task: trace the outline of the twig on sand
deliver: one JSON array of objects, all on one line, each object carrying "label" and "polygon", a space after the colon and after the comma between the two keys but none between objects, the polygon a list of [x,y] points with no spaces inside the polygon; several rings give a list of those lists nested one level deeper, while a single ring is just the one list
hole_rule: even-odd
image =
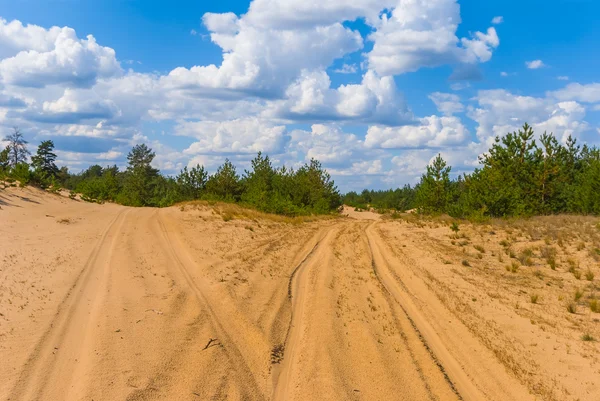
[{"label": "twig on sand", "polygon": [[212,346],[221,345],[217,343],[215,343],[219,340],[215,338],[210,338],[208,342],[204,348],[203,347],[203,351]]}]

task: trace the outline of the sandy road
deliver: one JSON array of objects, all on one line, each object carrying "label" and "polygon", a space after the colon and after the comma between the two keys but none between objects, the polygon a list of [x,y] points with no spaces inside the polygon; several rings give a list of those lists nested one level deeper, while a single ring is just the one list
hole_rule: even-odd
[{"label": "sandy road", "polygon": [[148,400],[152,399],[205,400],[479,400],[534,399],[458,321],[449,318],[450,312],[411,271],[411,267],[391,252],[378,229],[379,222],[345,219],[299,227],[223,222],[209,214],[193,215],[173,209],[122,209],[108,223],[83,264],[46,324],[38,324],[37,341],[7,381],[4,400]]}]

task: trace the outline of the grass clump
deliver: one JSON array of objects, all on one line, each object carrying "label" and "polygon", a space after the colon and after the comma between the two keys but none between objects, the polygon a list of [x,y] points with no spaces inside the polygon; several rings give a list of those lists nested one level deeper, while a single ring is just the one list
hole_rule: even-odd
[{"label": "grass clump", "polygon": [[537,294],[531,294],[530,297],[530,302],[533,304],[537,304],[539,299],[539,295]]},{"label": "grass clump", "polygon": [[468,260],[462,260],[461,264],[466,267],[470,267],[471,266]]},{"label": "grass clump", "polygon": [[595,313],[599,313],[600,311],[600,305],[598,304],[598,300],[595,299],[591,299],[589,302],[589,306],[591,311]]},{"label": "grass clump", "polygon": [[485,253],[485,250],[483,246],[479,245],[474,245],[474,250],[475,248],[478,252],[482,253]]},{"label": "grass clump", "polygon": [[519,268],[519,264],[517,262],[513,262],[509,265],[506,265],[505,268],[508,272],[516,273],[517,272]]},{"label": "grass clump", "polygon": [[584,293],[583,290],[579,289],[577,289],[574,294],[574,300],[577,302],[581,299]]},{"label": "grass clump", "polygon": [[533,250],[530,248],[524,248],[520,253],[518,258],[517,258],[521,263],[522,264],[526,266],[530,266],[533,265]]},{"label": "grass clump", "polygon": [[587,334],[582,335],[581,339],[584,341],[588,342],[592,342],[595,341],[595,338],[591,335],[589,333],[585,333]]},{"label": "grass clump", "polygon": [[572,314],[575,314],[576,312],[576,305],[573,303],[568,303],[566,307],[567,311]]},{"label": "grass clump", "polygon": [[585,274],[586,280],[589,281],[593,281],[594,277],[594,273],[589,269],[588,269]]}]

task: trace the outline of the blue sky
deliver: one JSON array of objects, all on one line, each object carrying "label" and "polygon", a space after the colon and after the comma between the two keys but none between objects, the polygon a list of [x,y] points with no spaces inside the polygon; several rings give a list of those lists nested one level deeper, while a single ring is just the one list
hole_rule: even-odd
[{"label": "blue sky", "polygon": [[297,166],[314,156],[322,160],[342,190],[392,187],[415,182],[431,158],[441,152],[457,173],[472,170],[495,136],[512,131],[528,120],[538,132],[553,131],[560,140],[571,134],[586,143],[597,144],[600,133],[600,58],[597,46],[600,41],[600,3],[592,0],[515,1],[397,0],[315,1],[303,0],[205,1],[69,0],[0,0],[0,129],[6,132],[17,124],[35,146],[42,139],[54,138],[61,162],[76,172],[92,163],[124,165],[129,147],[145,141],[157,152],[156,166],[171,175],[186,165],[200,163],[213,170],[227,157],[243,169],[258,150],[268,153],[279,164]]}]

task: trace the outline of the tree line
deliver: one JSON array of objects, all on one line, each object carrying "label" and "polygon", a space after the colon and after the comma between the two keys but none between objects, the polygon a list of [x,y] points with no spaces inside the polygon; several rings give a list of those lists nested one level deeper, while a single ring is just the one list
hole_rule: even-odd
[{"label": "tree line", "polygon": [[128,164],[126,170],[120,170],[116,165],[103,167],[99,165],[93,165],[78,174],[71,174],[66,167],[58,168],[56,164],[57,156],[54,152],[54,143],[50,140],[43,141],[28,164],[29,154],[27,143],[19,129],[15,128],[5,139],[9,144],[0,154],[0,175],[20,182],[23,186],[28,184],[55,190],[64,188],[80,194],[83,200],[98,202],[110,201],[129,206],[143,206],[164,207],[183,201],[204,199],[237,202],[267,212],[293,216],[307,214],[325,214],[336,210],[341,204],[341,196],[334,182],[318,161],[313,159],[299,168],[274,167],[269,157],[259,153],[251,162],[251,169],[239,174],[235,166],[227,158],[212,176],[203,166],[197,165],[191,168],[184,167],[176,177],[165,176],[151,165],[156,155],[146,144],[135,145],[127,156]]},{"label": "tree line", "polygon": [[600,149],[586,145],[580,146],[570,135],[563,145],[551,134],[543,133],[536,141],[532,127],[526,124],[520,130],[497,138],[491,148],[479,158],[480,168],[451,180],[451,168],[439,154],[428,167],[417,185],[381,191],[365,190],[360,193],[349,192],[342,197],[330,176],[315,159],[295,170],[284,167],[275,168],[268,156],[259,153],[251,162],[251,169],[239,174],[235,166],[227,159],[211,176],[203,166],[186,167],[175,177],[165,176],[151,165],[156,155],[146,144],[136,145],[127,156],[128,164],[124,171],[115,166],[94,165],[77,174],[70,173],[66,167],[57,168],[53,142],[49,139],[40,144],[35,155],[30,157],[23,134],[16,128],[5,139],[9,144],[0,154],[0,174],[12,179],[46,188],[65,188],[81,194],[83,199],[93,201],[110,201],[131,206],[150,206],[163,207],[182,201],[199,199],[238,202],[266,212],[290,215],[331,213],[343,203],[359,208],[402,211],[417,209],[424,213],[439,214],[444,213],[456,217],[474,219],[492,217],[526,216],[565,213],[600,214]]},{"label": "tree line", "polygon": [[470,174],[464,174],[453,180],[450,178],[451,168],[439,154],[428,167],[415,187],[406,186],[402,189],[383,191],[364,191],[360,194],[353,192],[346,194],[342,200],[347,204],[363,208],[369,205],[374,208],[404,210],[416,208],[425,213],[439,214],[444,213],[455,217],[476,219],[490,217],[531,216],[564,213],[589,214],[600,214],[600,149],[586,145],[580,146],[570,135],[562,145],[553,134],[544,133],[535,141],[533,128],[526,123],[520,130],[497,138],[491,148],[479,158],[480,167]]}]

